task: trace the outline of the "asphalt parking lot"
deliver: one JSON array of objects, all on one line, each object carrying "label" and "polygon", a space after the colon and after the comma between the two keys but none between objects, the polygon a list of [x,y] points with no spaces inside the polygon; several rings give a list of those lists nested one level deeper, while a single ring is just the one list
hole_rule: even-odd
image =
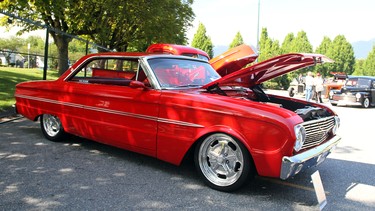
[{"label": "asphalt parking lot", "polygon": [[318,204],[311,179],[311,174],[319,170],[327,198],[326,210],[375,210],[375,143],[374,132],[375,108],[368,109],[344,107],[332,107],[341,116],[341,127],[339,133],[343,139],[337,148],[321,166],[308,170],[287,181],[258,177],[248,185],[237,192],[231,193],[218,192],[205,186],[195,172],[193,162],[189,161],[178,167],[149,157],[75,137],[68,138],[63,142],[56,143],[46,140],[43,136],[38,122],[32,122],[23,118],[0,124],[0,210],[152,210],[156,209],[171,210],[284,210],[319,210]]}]

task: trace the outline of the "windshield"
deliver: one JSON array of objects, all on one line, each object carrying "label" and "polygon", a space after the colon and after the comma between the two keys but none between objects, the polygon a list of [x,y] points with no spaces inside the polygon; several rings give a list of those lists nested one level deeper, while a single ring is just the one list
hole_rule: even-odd
[{"label": "windshield", "polygon": [[345,85],[346,87],[350,87],[365,88],[370,88],[371,82],[371,80],[370,79],[358,78],[351,78],[349,79],[348,79]]},{"label": "windshield", "polygon": [[220,78],[217,72],[206,62],[186,59],[176,58],[160,58],[156,59],[152,59],[148,60],[149,64],[155,75],[159,83],[162,88],[168,88],[191,87],[200,87],[204,85]]}]

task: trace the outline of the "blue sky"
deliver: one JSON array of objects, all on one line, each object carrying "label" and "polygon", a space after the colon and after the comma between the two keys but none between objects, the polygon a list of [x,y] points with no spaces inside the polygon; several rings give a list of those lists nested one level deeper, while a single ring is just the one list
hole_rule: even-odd
[{"label": "blue sky", "polygon": [[[338,35],[344,35],[349,42],[362,41],[367,41],[375,38],[375,29],[374,25],[375,17],[375,0],[260,0],[260,31],[263,27],[267,28],[269,37],[282,43],[286,35],[291,32],[296,35],[301,30],[305,31],[311,44],[316,48],[321,42],[326,35],[333,40]],[[195,0],[193,7],[196,16],[194,22],[194,26],[188,31],[188,37],[191,41],[195,33],[200,22],[205,25],[207,32],[215,46],[223,45],[228,47],[238,30],[241,34],[245,43],[256,46],[257,34],[258,0]]]}]

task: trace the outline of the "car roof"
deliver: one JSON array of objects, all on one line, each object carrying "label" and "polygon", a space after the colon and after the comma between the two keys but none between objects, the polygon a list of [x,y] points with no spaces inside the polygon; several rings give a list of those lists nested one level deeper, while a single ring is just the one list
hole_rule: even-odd
[{"label": "car roof", "polygon": [[163,53],[163,52],[167,53],[171,53],[175,55],[192,54],[199,54],[208,58],[206,59],[209,59],[210,58],[208,54],[204,51],[193,47],[182,45],[173,44],[161,43],[151,44],[147,49],[146,52],[155,53]]},{"label": "car roof", "polygon": [[202,61],[208,63],[208,61],[201,59],[192,57],[188,57],[180,55],[166,54],[159,54],[144,52],[102,52],[104,53],[99,53],[89,54],[83,57],[84,59],[102,57],[135,57],[151,59],[154,58],[176,58],[188,60],[193,60]]},{"label": "car roof", "polygon": [[366,79],[375,80],[375,76],[353,76],[351,75],[347,77],[350,79],[354,79],[359,78]]}]

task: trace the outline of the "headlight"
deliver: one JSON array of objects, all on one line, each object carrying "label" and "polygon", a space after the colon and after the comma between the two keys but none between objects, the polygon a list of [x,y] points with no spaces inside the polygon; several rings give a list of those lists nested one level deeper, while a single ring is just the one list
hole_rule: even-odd
[{"label": "headlight", "polygon": [[305,141],[306,133],[306,132],[303,126],[299,125],[296,125],[294,128],[296,139],[295,146],[294,144],[294,149],[295,151],[299,151],[302,147]]},{"label": "headlight", "polygon": [[333,96],[334,94],[333,90],[332,92],[331,90],[329,93],[329,96]]},{"label": "headlight", "polygon": [[335,123],[333,129],[332,127],[332,132],[334,136],[336,134],[338,129],[340,126],[340,118],[337,116],[335,116],[334,119],[335,119]]},{"label": "headlight", "polygon": [[362,98],[361,97],[361,94],[360,93],[356,93],[355,97],[358,99]]}]

